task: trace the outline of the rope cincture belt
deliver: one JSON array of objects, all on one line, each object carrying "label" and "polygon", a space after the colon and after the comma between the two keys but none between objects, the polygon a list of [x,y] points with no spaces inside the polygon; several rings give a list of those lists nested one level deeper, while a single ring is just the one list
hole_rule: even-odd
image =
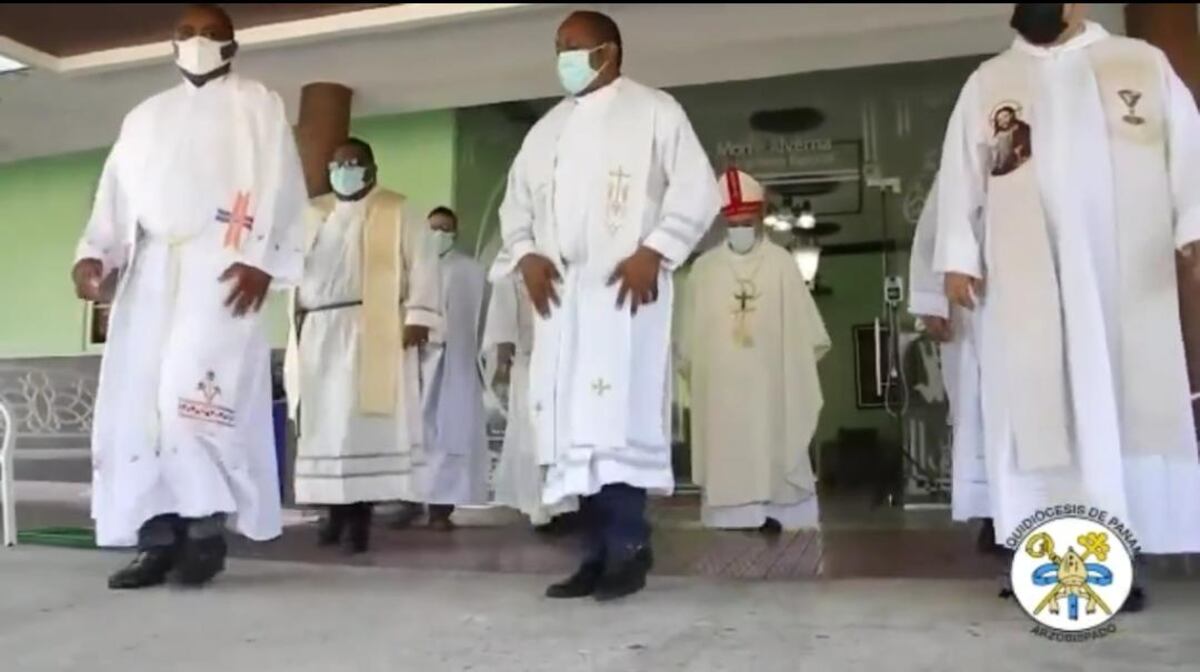
[{"label": "rope cincture belt", "polygon": [[298,308],[296,311],[296,324],[297,338],[299,336],[303,323],[307,315],[311,313],[322,312],[361,306],[363,303],[362,299],[361,300],[345,301],[332,303],[309,309],[302,309]]}]

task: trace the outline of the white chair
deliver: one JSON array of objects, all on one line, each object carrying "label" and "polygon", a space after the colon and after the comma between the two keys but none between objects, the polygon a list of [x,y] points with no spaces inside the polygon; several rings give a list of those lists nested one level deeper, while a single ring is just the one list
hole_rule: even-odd
[{"label": "white chair", "polygon": [[3,435],[0,439],[0,513],[2,513],[3,545],[7,547],[12,547],[17,545],[16,507],[13,470],[16,434],[16,427],[12,415],[6,405],[0,400],[0,417],[3,421]]}]

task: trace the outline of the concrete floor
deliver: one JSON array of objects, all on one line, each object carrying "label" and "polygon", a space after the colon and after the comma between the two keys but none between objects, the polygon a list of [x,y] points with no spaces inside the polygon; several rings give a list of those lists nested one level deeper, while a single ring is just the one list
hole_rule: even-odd
[{"label": "concrete floor", "polygon": [[1051,643],[1028,633],[1030,623],[1013,603],[997,600],[992,581],[901,579],[785,582],[732,582],[701,578],[655,578],[648,591],[621,604],[600,606],[590,602],[552,603],[538,597],[548,577],[284,563],[238,560],[216,584],[201,592],[166,588],[137,593],[113,593],[103,588],[104,575],[126,558],[99,552],[25,547],[0,551],[0,670],[7,672],[149,670],[243,672],[339,672],[475,670],[489,672],[682,670],[743,672],[961,670],[1117,671],[1196,670],[1200,655],[1200,583],[1155,584],[1152,611],[1120,619],[1118,634],[1090,645]]}]

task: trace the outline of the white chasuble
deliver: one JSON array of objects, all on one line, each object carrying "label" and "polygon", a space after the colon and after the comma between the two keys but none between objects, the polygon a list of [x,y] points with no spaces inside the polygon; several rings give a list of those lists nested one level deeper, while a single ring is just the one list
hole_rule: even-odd
[{"label": "white chasuble", "polygon": [[[940,171],[935,271],[967,273],[987,280],[978,315],[982,405],[990,487],[1000,542],[1037,508],[1067,502],[1099,507],[1131,525],[1144,551],[1154,553],[1200,551],[1200,470],[1191,420],[1174,267],[1174,249],[1200,238],[1200,194],[1186,182],[1200,170],[1200,123],[1193,100],[1159,51],[1139,41],[1112,37],[1093,23],[1064,45],[1039,49],[1019,39],[1012,49],[984,64],[969,80],[950,123]],[[972,229],[975,217],[982,217],[982,236]]]},{"label": "white chasuble", "polygon": [[[288,360],[289,401],[296,405],[303,399],[295,472],[295,499],[300,504],[346,504],[404,499],[412,490],[411,473],[424,441],[419,377],[412,369],[416,359],[404,356],[399,325],[407,323],[440,329],[438,266],[427,241],[425,222],[409,211],[401,195],[377,187],[359,201],[339,201],[331,195],[313,200],[321,221],[310,237],[303,280],[293,303],[300,320],[294,320]],[[394,326],[379,327],[368,304],[377,303],[392,313]],[[378,299],[371,296],[367,277],[376,275],[376,285],[386,289]],[[377,398],[388,403],[386,413],[366,405],[363,400]],[[384,263],[375,262],[365,251],[372,248],[389,254]],[[376,383],[364,385],[364,373],[373,370]],[[364,394],[364,390],[381,389],[386,395]]]},{"label": "white chasuble", "polygon": [[101,259],[106,270],[121,270],[102,367],[93,430],[93,507],[98,543],[107,546],[133,545],[142,522],[166,512],[194,518],[226,512],[232,528],[255,540],[269,539],[280,534],[280,505],[273,433],[269,349],[258,313],[235,319],[225,302],[232,287],[218,278],[235,262],[257,267],[273,276],[273,287],[295,283],[301,276],[305,187],[295,144],[279,97],[255,82],[230,75],[197,88],[185,82],[142,103],[127,116],[102,173],[91,218],[75,257]]},{"label": "white chasuble", "polygon": [[991,516],[980,404],[979,364],[975,339],[977,313],[950,306],[945,296],[943,275],[934,271],[934,251],[937,230],[937,184],[936,179],[927,197],[915,231],[910,260],[909,291],[909,312],[915,316],[939,317],[951,321],[952,339],[940,345],[941,374],[948,397],[949,412],[947,419],[951,426],[952,443],[951,462],[951,501],[952,519],[962,521]]},{"label": "white chasuble", "polygon": [[[574,495],[592,495],[607,483],[624,483],[664,494],[673,490],[670,454],[669,386],[672,297],[671,270],[685,259],[710,225],[720,203],[711,167],[681,108],[670,96],[623,78],[595,92],[561,102],[530,131],[511,170],[505,200],[500,211],[504,245],[493,269],[493,280],[508,274],[527,253],[541,254],[557,265],[564,280],[557,290],[562,301],[547,318],[535,318],[529,390],[539,461],[548,467],[543,499],[550,506]],[[617,308],[617,286],[607,283],[617,265],[643,244],[663,254],[665,262],[658,281],[658,300],[631,315],[628,306]]]},{"label": "white chasuble", "polygon": [[740,256],[724,244],[702,255],[689,274],[680,358],[687,374],[691,404],[693,481],[703,489],[703,520],[707,526],[729,528],[756,528],[772,517],[789,529],[818,526],[816,490],[809,449],[823,403],[816,362],[830,349],[830,341],[819,312],[790,253],[768,240],[761,240],[751,252]]}]

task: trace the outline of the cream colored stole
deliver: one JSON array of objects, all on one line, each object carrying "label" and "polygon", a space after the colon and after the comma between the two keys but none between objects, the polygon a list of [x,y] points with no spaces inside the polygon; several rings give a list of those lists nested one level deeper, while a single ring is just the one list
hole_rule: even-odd
[{"label": "cream colored stole", "polygon": [[402,268],[404,227],[403,214],[404,196],[378,188],[369,198],[366,223],[363,229],[363,259],[362,299],[359,362],[359,411],[368,415],[393,415],[404,389],[400,382],[400,370],[403,362],[402,333],[404,319],[402,297],[407,296],[407,277]]},{"label": "cream colored stole", "polygon": [[[1179,441],[1178,427],[1190,408],[1173,393],[1186,387],[1175,280],[1172,211],[1166,163],[1161,72],[1153,51],[1142,42],[1123,38],[1108,38],[1088,47],[1108,125],[1114,190],[1113,208],[1119,265],[1120,344],[1116,364],[1123,451],[1164,454],[1194,450]],[[1036,150],[1013,171],[989,175],[985,210],[989,251],[988,286],[1003,323],[1015,326],[1004,342],[1004,375],[1019,470],[1036,470],[1067,466],[1071,461],[1071,422],[1088,422],[1087,418],[1073,418],[1069,403],[1060,285],[1035,171]],[[989,138],[999,109],[1005,106],[1028,110],[1032,96],[1027,56],[1012,51],[988,63],[980,72]]]}]

